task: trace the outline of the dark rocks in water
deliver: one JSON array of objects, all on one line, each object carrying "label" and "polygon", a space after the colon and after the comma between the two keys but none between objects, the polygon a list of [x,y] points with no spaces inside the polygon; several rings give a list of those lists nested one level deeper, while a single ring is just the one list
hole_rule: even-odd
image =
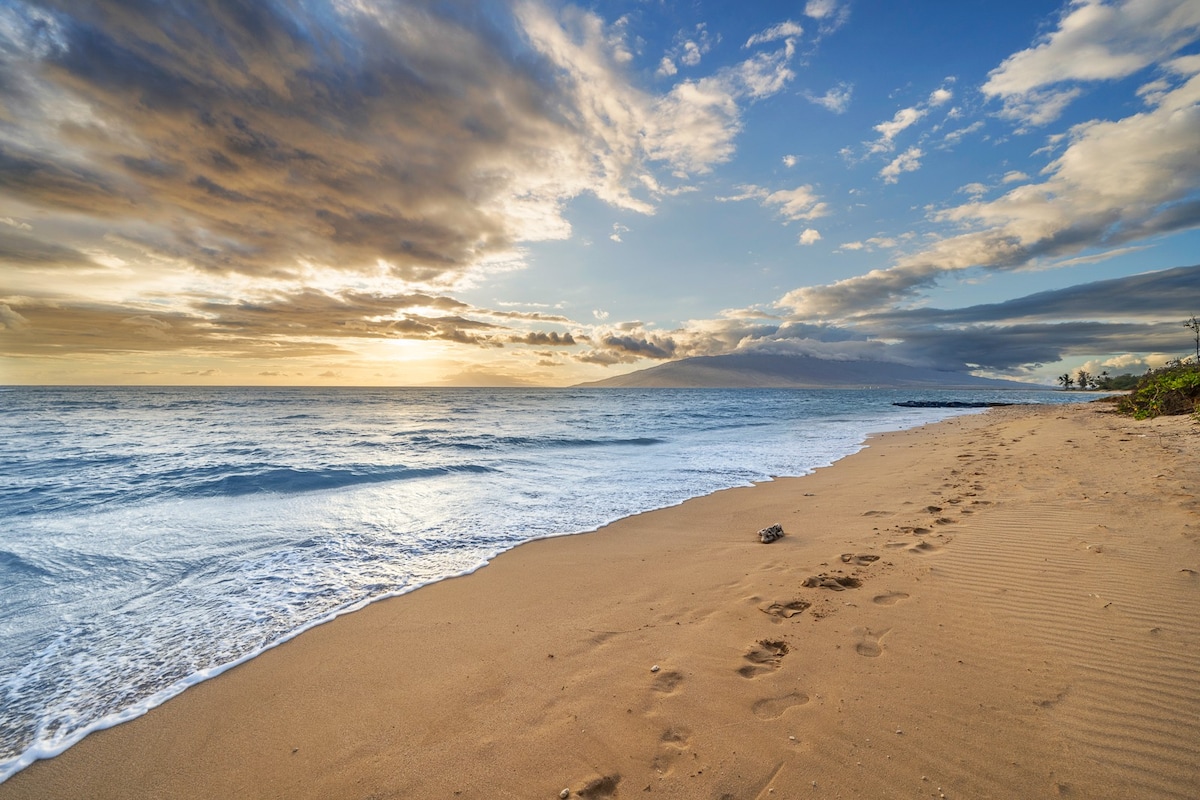
[{"label": "dark rocks in water", "polygon": [[1015,403],[990,401],[921,401],[911,400],[891,403],[894,406],[912,408],[981,408],[1002,407],[1016,405]]},{"label": "dark rocks in water", "polygon": [[783,537],[784,533],[780,524],[775,524],[759,531],[760,542],[765,543],[771,543]]}]

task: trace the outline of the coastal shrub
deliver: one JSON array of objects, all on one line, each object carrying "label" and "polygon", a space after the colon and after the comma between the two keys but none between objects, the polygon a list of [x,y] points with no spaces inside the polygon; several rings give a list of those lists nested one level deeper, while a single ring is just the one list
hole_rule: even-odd
[{"label": "coastal shrub", "polygon": [[1161,369],[1148,372],[1131,392],[1118,403],[1118,410],[1139,419],[1146,419],[1164,415],[1200,413],[1200,365],[1175,363]]}]

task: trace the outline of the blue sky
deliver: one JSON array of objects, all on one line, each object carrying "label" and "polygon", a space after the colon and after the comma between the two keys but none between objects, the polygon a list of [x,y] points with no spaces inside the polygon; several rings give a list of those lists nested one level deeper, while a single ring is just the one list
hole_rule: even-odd
[{"label": "blue sky", "polygon": [[434,2],[7,3],[0,19],[0,379],[21,383],[572,384],[684,357],[754,351],[887,360],[1049,383],[1064,370],[1137,372],[1190,350],[1182,320],[1200,311],[1199,270],[1200,199],[1200,4],[1183,0],[897,3],[844,2],[684,3]]}]

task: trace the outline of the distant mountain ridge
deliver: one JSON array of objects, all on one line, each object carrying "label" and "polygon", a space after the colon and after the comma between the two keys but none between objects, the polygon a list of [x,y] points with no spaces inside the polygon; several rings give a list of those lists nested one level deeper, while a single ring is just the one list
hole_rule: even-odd
[{"label": "distant mountain ridge", "polygon": [[838,361],[798,355],[731,354],[718,356],[694,357],[665,363],[621,376],[578,384],[582,387],[627,388],[946,388],[969,389],[1031,389],[1040,387],[1020,382],[976,377],[962,372],[953,372],[880,361]]}]

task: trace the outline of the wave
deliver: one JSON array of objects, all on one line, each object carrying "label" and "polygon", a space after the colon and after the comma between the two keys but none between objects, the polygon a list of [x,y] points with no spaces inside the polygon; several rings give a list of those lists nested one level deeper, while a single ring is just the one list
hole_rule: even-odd
[{"label": "wave", "polygon": [[656,437],[603,438],[486,436],[470,441],[426,442],[434,446],[457,449],[474,450],[509,448],[551,449],[620,446],[634,446],[643,447],[667,443],[667,439]]},{"label": "wave", "polygon": [[223,464],[218,466],[173,469],[146,475],[126,476],[85,492],[76,487],[48,487],[29,486],[0,493],[0,513],[14,518],[47,513],[58,514],[84,511],[113,504],[127,505],[157,500],[244,496],[258,494],[295,494],[381,483],[445,476],[460,473],[482,473],[495,471],[491,466],[467,464],[415,468],[399,465],[355,465],[339,467],[303,468],[263,464],[243,466]]},{"label": "wave", "polygon": [[184,496],[202,497],[215,496],[238,496],[260,493],[273,493],[290,494],[348,487],[352,486],[448,475],[458,473],[476,473],[491,472],[492,468],[480,465],[462,465],[420,468],[412,468],[401,466],[363,466],[348,468],[301,469],[290,467],[270,467],[223,475],[207,480],[180,486],[173,493]]}]

